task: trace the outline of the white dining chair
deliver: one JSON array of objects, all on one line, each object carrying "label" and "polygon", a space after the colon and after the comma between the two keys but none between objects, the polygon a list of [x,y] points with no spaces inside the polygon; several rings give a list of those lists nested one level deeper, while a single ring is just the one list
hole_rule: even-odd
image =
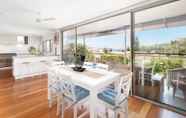
[{"label": "white dining chair", "polygon": [[[79,117],[77,113],[78,111],[78,106],[82,105],[84,103],[88,100],[89,92],[89,91],[79,86],[74,85],[72,81],[71,80],[70,76],[64,74],[60,74],[61,81],[62,85],[61,88],[63,92],[62,91],[61,107],[62,113],[61,111],[62,118],[64,118],[64,111],[69,108],[73,106],[74,114],[74,118],[81,118],[87,114],[89,112],[87,111],[83,113],[82,113]],[[64,106],[66,105],[65,102],[70,103],[70,105]]]},{"label": "white dining chair", "polygon": [[126,75],[121,77],[119,84],[119,86],[115,89],[107,88],[100,93],[99,92],[98,96],[100,103],[104,105],[106,109],[105,110],[105,115],[101,117],[105,117],[107,118],[109,117],[108,112],[109,109],[113,111],[114,113],[114,117],[111,118],[116,118],[118,117],[118,113],[122,113],[126,116],[124,117],[127,118],[128,116],[128,100],[129,92],[131,87],[132,79],[132,73],[130,73]]},{"label": "white dining chair", "polygon": [[53,104],[53,103],[57,101],[57,113],[55,114],[59,115],[60,111],[60,99],[61,91],[59,79],[57,72],[56,73],[55,69],[51,68],[49,69],[48,70],[48,98],[49,108],[51,108]]}]

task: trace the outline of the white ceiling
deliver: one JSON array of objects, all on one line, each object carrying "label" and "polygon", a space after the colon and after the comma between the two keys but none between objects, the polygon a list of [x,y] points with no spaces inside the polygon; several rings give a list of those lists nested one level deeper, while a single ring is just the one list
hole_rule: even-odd
[{"label": "white ceiling", "polygon": [[[136,3],[150,0],[0,0],[0,34],[3,33],[29,34],[35,34],[50,33],[56,29],[82,21],[88,19],[107,13],[113,11],[129,6]],[[137,22],[148,20],[152,20],[158,18],[173,16],[180,14],[186,13],[186,9],[185,4],[186,4],[186,0],[180,0],[176,5],[170,6],[165,6],[160,9],[155,9],[150,11],[142,12],[137,13]],[[125,24],[120,21],[126,21],[125,23],[128,24],[129,20],[127,17],[123,16],[123,18],[114,18],[119,19],[118,22],[114,19],[115,24],[111,24],[112,20],[107,20],[110,24],[109,27],[116,25],[121,25]],[[48,21],[39,23],[35,21],[38,18],[54,18],[57,20]],[[92,28],[93,29],[101,28],[105,27],[102,22],[102,27],[99,22],[96,28],[94,24]],[[90,29],[90,25],[88,29]]]},{"label": "white ceiling", "polygon": [[[54,29],[60,28],[69,25],[100,15],[106,13],[126,7],[141,1],[146,1],[144,0],[0,0],[0,33],[5,32],[20,33],[25,29],[25,33],[33,33],[41,31],[48,32]],[[36,22],[37,17],[38,18],[51,18],[51,17],[56,19],[57,20],[42,22],[40,23]],[[38,29],[35,32],[34,29]]]},{"label": "white ceiling", "polygon": [[[186,15],[186,9],[185,4],[186,6],[186,0],[182,0],[175,2],[161,6],[156,7],[145,10],[138,12],[135,13],[135,20],[136,24],[152,21],[161,19],[165,19],[165,23],[166,22],[166,18],[174,17],[182,15]],[[95,32],[99,32],[111,29],[119,28],[126,25],[130,25],[130,13],[114,17],[108,19],[93,23],[83,26],[78,28],[78,33],[81,34],[91,33]],[[167,25],[169,25],[168,23]]]}]

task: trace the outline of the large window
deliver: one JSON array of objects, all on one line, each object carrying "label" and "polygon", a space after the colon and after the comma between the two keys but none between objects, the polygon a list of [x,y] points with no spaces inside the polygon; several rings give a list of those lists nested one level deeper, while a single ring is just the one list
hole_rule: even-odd
[{"label": "large window", "polygon": [[46,51],[47,53],[51,53],[52,51],[52,40],[46,40],[45,44],[46,42]]},{"label": "large window", "polygon": [[123,15],[116,16],[108,19],[103,20],[78,27],[75,29],[71,29],[63,32],[63,60],[67,63],[72,63],[70,64],[76,63],[74,59],[76,54],[82,54],[85,56],[85,60],[86,62],[98,65],[105,65],[105,67],[109,67],[106,69],[117,71],[123,73],[129,71],[131,66],[130,65],[131,60],[130,57],[130,39],[129,35],[130,19],[130,14],[125,14]]},{"label": "large window", "polygon": [[73,30],[70,30],[63,32],[63,57],[62,57],[65,62],[65,63],[70,64],[72,64],[74,60],[74,56],[76,48],[76,33],[75,29],[71,29]]},{"label": "large window", "polygon": [[[169,4],[138,11],[140,12],[134,12],[135,20],[135,32],[130,31],[132,18],[129,13],[116,16],[99,21],[77,27],[75,29],[71,29],[63,33],[64,38],[63,45],[63,57],[64,61],[70,63],[74,63],[74,56],[77,52],[85,55],[85,61],[94,65],[107,65],[110,71],[115,71],[123,74],[131,70],[130,66],[134,68],[133,90],[135,95],[161,103],[173,106],[182,110],[186,110],[186,68],[186,48],[186,32],[185,34],[186,26],[186,17],[185,6],[186,2],[184,0],[180,0]],[[133,32],[135,35],[134,43],[132,43],[131,39],[133,36]],[[134,55],[130,53],[134,51]],[[133,49],[130,49],[132,45]],[[134,62],[133,66],[131,62]]]},{"label": "large window", "polygon": [[[173,3],[139,12],[136,13],[136,32],[135,45],[134,43],[135,49],[135,72],[136,70],[135,77],[135,95],[143,97],[155,101],[170,105],[183,110],[186,110],[186,50],[186,19],[183,18],[184,12],[180,11],[180,8],[174,6],[180,3],[178,2]],[[179,13],[169,12],[166,11],[179,11]],[[147,15],[149,19],[141,19],[146,17]]]},{"label": "large window", "polygon": [[101,64],[102,65],[107,65],[109,70],[117,71],[118,72],[123,73],[130,70],[130,43],[129,30],[130,22],[129,18],[130,14],[125,14],[123,15],[122,15],[103,20],[86,25],[82,26],[78,28],[77,29],[78,40],[77,43],[79,47],[83,47],[85,48],[86,56],[86,62],[96,63],[97,65]]}]

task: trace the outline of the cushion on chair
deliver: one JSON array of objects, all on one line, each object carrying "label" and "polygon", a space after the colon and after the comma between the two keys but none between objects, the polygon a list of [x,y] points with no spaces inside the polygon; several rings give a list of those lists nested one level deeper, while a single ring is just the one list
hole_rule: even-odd
[{"label": "cushion on chair", "polygon": [[111,84],[107,87],[105,88],[112,89],[113,89],[114,91],[115,87],[114,83]]},{"label": "cushion on chair", "polygon": [[89,91],[79,86],[75,86],[75,91],[76,101],[79,101],[83,99],[89,95]]},{"label": "cushion on chair", "polygon": [[111,105],[115,106],[116,104],[116,103],[115,99],[117,95],[117,91],[116,93],[113,89],[108,89],[107,87],[107,89],[103,91],[103,92],[98,94],[98,98],[104,101],[105,102],[110,104]]}]

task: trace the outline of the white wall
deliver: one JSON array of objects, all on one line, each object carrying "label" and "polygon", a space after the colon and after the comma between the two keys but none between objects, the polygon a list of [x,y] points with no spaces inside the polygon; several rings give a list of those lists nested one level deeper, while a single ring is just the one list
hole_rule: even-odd
[{"label": "white wall", "polygon": [[16,51],[16,46],[17,42],[16,35],[0,35],[0,53],[15,53]]},{"label": "white wall", "polygon": [[17,35],[9,35],[1,34],[0,37],[0,53],[11,53],[26,54],[24,53],[28,54],[28,49],[30,46],[34,46],[36,48],[40,48],[41,44],[42,37],[40,36],[29,36],[30,41],[29,45],[18,44],[17,39]]},{"label": "white wall", "polygon": [[[54,37],[55,33],[48,33],[50,34],[46,34],[41,36],[37,35],[33,35],[29,36],[29,45],[24,45],[23,43],[19,43],[17,40],[17,36],[19,35],[13,34],[0,34],[0,53],[10,53],[25,54],[29,54],[28,49],[32,46],[40,50],[40,51],[44,51],[42,49],[42,42],[45,40],[54,40]],[[60,55],[60,39],[59,41],[57,47],[57,54]],[[54,55],[54,46],[53,48],[53,52],[50,53],[52,54],[48,54],[48,53],[45,55]],[[57,32],[59,32],[58,30]],[[60,36],[58,37],[60,38]]]},{"label": "white wall", "polygon": [[41,50],[42,46],[42,37],[40,36],[29,36],[29,44],[28,45],[20,44],[17,42],[16,51],[17,54],[29,54],[29,51],[28,51],[31,46],[36,48],[37,49]]},{"label": "white wall", "polygon": [[58,44],[54,46],[54,44],[51,45],[53,45],[52,48],[52,52],[50,52],[50,53],[46,51],[46,46],[45,44],[45,49],[44,54],[47,55],[54,55],[55,53],[55,48],[57,48],[57,55],[60,55],[61,51],[60,52],[61,48],[61,35],[59,30],[56,30],[56,32],[52,34],[48,35],[42,36],[43,41],[46,40],[44,41],[48,40],[52,40],[52,44],[53,43],[55,35],[57,35],[58,40]]}]

